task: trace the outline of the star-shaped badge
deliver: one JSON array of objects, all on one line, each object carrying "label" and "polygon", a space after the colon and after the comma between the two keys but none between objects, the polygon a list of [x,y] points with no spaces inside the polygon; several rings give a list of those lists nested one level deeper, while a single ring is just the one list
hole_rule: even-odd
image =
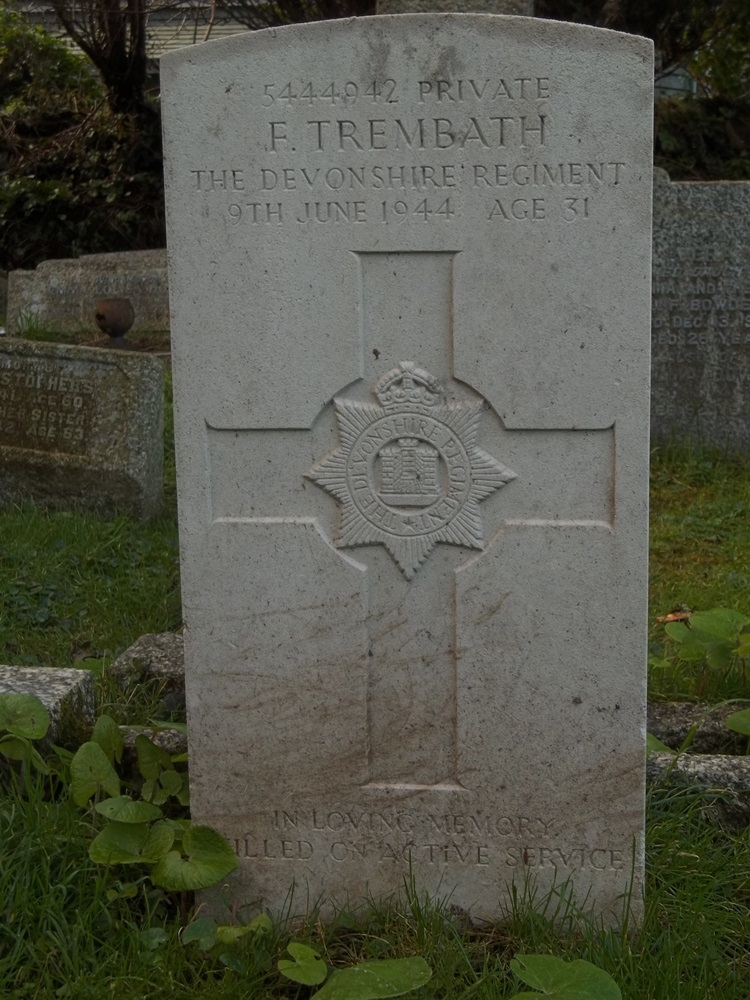
[{"label": "star-shaped badge", "polygon": [[434,377],[411,362],[404,362],[381,378],[373,388],[381,406],[333,399],[342,444],[305,474],[342,503],[341,525],[336,543],[339,548],[383,543],[408,580],[412,579],[437,542],[482,549],[484,545],[479,502],[515,478],[516,474],[475,444],[484,402],[444,404],[442,387]]}]

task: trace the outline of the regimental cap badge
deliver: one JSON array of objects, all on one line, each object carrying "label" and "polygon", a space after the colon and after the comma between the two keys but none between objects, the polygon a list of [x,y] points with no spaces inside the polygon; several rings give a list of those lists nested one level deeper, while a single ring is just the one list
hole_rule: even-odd
[{"label": "regimental cap badge", "polygon": [[380,378],[373,389],[381,406],[335,398],[334,402],[342,445],[307,471],[306,475],[342,503],[340,528],[336,540],[337,547],[384,544],[407,579],[412,579],[437,542],[480,549],[484,546],[479,502],[515,478],[516,474],[476,445],[484,401],[445,404],[443,388],[436,377],[406,360]]}]

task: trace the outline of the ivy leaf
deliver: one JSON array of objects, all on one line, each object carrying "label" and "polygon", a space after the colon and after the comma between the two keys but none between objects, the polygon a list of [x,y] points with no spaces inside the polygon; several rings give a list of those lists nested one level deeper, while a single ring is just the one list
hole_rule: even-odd
[{"label": "ivy leaf", "polygon": [[298,942],[290,942],[287,949],[293,960],[281,959],[277,962],[280,973],[287,978],[299,983],[310,986],[322,983],[327,975],[327,965],[320,957],[317,951],[306,945]]},{"label": "ivy leaf", "polygon": [[[544,996],[560,1000],[622,1000],[621,992],[612,978],[603,970],[583,960],[568,962],[555,956],[543,955],[518,955],[510,963],[511,969],[522,982],[540,991]],[[539,1000],[539,993],[524,992],[515,996],[513,1000]]]},{"label": "ivy leaf", "polygon": [[402,995],[416,989],[429,981],[433,971],[422,957],[412,957],[399,959],[366,961],[350,968],[334,971],[323,987],[312,996],[311,1000],[378,1000]]},{"label": "ivy leaf", "polygon": [[182,840],[182,850],[188,857],[184,859],[178,851],[170,851],[154,866],[151,876],[153,883],[170,891],[181,891],[203,889],[214,885],[236,868],[238,863],[234,852],[225,838],[217,832],[207,827],[195,826],[186,830]]},{"label": "ivy leaf", "polygon": [[123,823],[133,823],[137,824],[148,823],[163,816],[161,809],[151,803],[142,801],[134,801],[130,796],[123,795],[113,798],[109,798],[95,805],[95,810],[100,814],[111,820]]},{"label": "ivy leaf", "polygon": [[0,730],[5,729],[12,735],[32,740],[43,738],[47,732],[50,722],[49,712],[37,696],[26,694],[6,694],[0,696]]},{"label": "ivy leaf", "polygon": [[156,863],[169,851],[173,841],[173,835],[168,823],[159,822],[150,827],[148,824],[122,823],[114,821],[109,823],[105,828],[92,842],[89,848],[89,855],[94,862],[104,864]]},{"label": "ivy leaf", "polygon": [[91,737],[91,741],[99,745],[111,763],[121,762],[124,745],[124,739],[120,728],[112,718],[106,715],[101,715],[96,722]]},{"label": "ivy leaf", "polygon": [[71,761],[71,793],[76,804],[84,808],[92,796],[102,791],[113,797],[119,796],[120,790],[120,780],[104,751],[97,743],[87,742],[80,747]]}]

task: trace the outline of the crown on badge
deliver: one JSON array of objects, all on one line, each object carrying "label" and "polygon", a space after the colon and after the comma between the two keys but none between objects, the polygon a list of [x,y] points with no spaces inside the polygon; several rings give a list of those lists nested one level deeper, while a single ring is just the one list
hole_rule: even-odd
[{"label": "crown on badge", "polygon": [[442,386],[436,378],[426,371],[416,367],[412,361],[400,362],[398,367],[390,371],[380,378],[374,387],[374,391],[382,405],[386,409],[408,405],[426,407],[431,407],[440,402],[442,395]]}]

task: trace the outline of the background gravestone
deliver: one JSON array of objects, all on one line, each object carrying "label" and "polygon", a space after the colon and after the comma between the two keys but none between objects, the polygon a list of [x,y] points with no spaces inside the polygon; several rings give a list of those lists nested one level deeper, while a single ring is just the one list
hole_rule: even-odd
[{"label": "background gravestone", "polygon": [[157,358],[129,353],[10,339],[0,340],[0,503],[6,504],[28,500],[50,507],[63,509],[75,507],[106,512],[128,511],[145,520],[161,512],[163,491],[163,365]]},{"label": "background gravestone", "polygon": [[570,878],[578,903],[617,921],[632,876],[634,909],[640,910],[643,854],[652,66],[651,43],[631,36],[537,20],[469,15],[415,15],[323,23],[270,30],[166,56],[162,68],[186,671],[193,817],[222,829],[241,859],[229,889],[235,901],[283,910],[295,882],[294,910],[325,899],[351,902],[399,890],[411,866],[418,886],[484,916],[501,913],[510,885],[534,881],[542,893]]},{"label": "background gravestone", "polygon": [[750,440],[750,182],[670,183],[664,173],[654,189],[654,236],[652,346],[652,432],[655,442],[685,439],[732,450],[746,451]]},{"label": "background gravestone", "polygon": [[17,336],[34,327],[61,333],[99,333],[94,317],[96,304],[102,299],[121,296],[130,300],[135,311],[134,333],[149,332],[165,332],[169,330],[169,315],[166,258],[166,250],[148,250],[82,256],[74,259],[43,261],[34,271],[21,269],[10,271],[8,279],[7,326],[9,335]]}]

